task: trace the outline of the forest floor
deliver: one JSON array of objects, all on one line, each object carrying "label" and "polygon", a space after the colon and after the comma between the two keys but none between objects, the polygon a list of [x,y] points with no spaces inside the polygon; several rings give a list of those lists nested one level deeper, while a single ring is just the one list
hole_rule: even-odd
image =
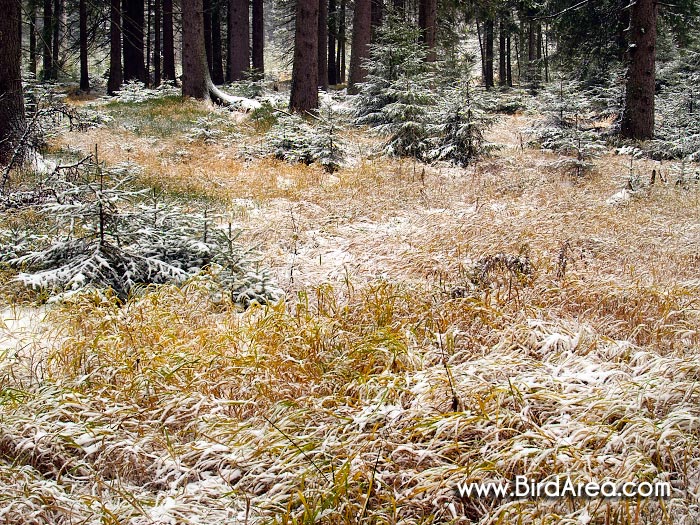
[{"label": "forest floor", "polygon": [[[623,203],[608,203],[630,177],[630,157],[609,152],[597,159],[592,174],[573,179],[556,168],[557,155],[523,146],[522,130],[531,125],[533,116],[502,116],[488,136],[502,148],[469,168],[427,165],[375,155],[377,140],[357,130],[346,133],[354,152],[352,165],[332,174],[317,168],[251,155],[263,138],[246,116],[176,99],[139,103],[111,103],[97,107],[113,119],[103,128],[64,134],[52,144],[54,154],[95,151],[108,165],[127,161],[139,167],[139,183],[162,187],[170,197],[193,206],[223,206],[247,245],[255,246],[287,295],[286,302],[240,311],[214,301],[199,282],[148,289],[122,306],[93,293],[41,308],[6,304],[0,326],[0,430],[0,521],[31,523],[607,523],[691,524],[700,521],[700,191],[658,183]],[[463,481],[509,481],[519,475],[542,481],[670,481],[674,491],[667,499],[531,498],[460,498],[455,489]],[[658,163],[636,159],[631,168],[645,180]],[[212,141],[192,137],[192,128],[203,124],[219,132]]]}]

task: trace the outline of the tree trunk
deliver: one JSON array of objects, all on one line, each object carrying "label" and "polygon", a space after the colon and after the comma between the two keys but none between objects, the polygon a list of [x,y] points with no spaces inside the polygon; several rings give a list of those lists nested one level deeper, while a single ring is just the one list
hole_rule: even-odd
[{"label": "tree trunk", "polygon": [[486,89],[490,89],[494,87],[494,23],[493,19],[488,19],[485,23],[485,73],[484,82]]},{"label": "tree trunk", "polygon": [[392,0],[392,3],[394,14],[398,16],[403,19],[405,18],[406,3],[405,0]]},{"label": "tree trunk", "polygon": [[154,70],[154,86],[159,86],[162,80],[161,59],[161,19],[162,15],[161,8],[161,0],[154,0],[154,43],[153,60]]},{"label": "tree trunk", "polygon": [[318,21],[317,27],[318,33],[317,42],[318,60],[317,58],[318,70],[318,86],[322,89],[327,91],[328,87],[328,0],[319,0]]},{"label": "tree trunk", "polygon": [[506,73],[507,83],[508,87],[513,87],[512,72],[511,47],[511,36],[509,31],[506,36],[506,52],[507,56],[506,61]]},{"label": "tree trunk", "polygon": [[182,96],[208,100],[209,96],[207,84],[208,72],[204,39],[203,0],[182,0],[182,20],[186,22],[182,26]]},{"label": "tree trunk", "polygon": [[507,84],[506,61],[507,58],[506,53],[506,32],[504,16],[502,15],[499,21],[499,86],[503,87]]},{"label": "tree trunk", "polygon": [[207,61],[207,65],[211,76],[213,72],[213,51],[212,28],[212,0],[203,0],[203,21],[204,35],[205,49]]},{"label": "tree trunk", "polygon": [[621,135],[626,138],[643,140],[652,138],[654,129],[655,67],[658,4],[656,0],[638,0],[632,5],[631,12],[629,37],[630,41],[629,52],[629,61],[626,82],[626,98],[621,121]]},{"label": "tree trunk", "polygon": [[250,68],[250,51],[249,8],[249,0],[229,0],[229,13],[230,27],[228,56],[231,67],[231,80],[236,81],[244,79],[246,74]]},{"label": "tree trunk", "polygon": [[173,0],[163,0],[163,77],[165,80],[176,81],[174,43],[173,16]]},{"label": "tree trunk", "polygon": [[36,31],[37,9],[34,1],[30,1],[29,28],[29,70],[35,78],[37,74]]},{"label": "tree trunk", "polygon": [[111,0],[110,5],[110,66],[108,82],[108,94],[112,95],[120,89],[122,82],[122,64],[121,55],[122,51],[121,44],[121,17],[120,0]]},{"label": "tree trunk", "polygon": [[264,78],[264,4],[263,0],[252,0],[252,66],[256,73],[260,78]]},{"label": "tree trunk", "polygon": [[88,60],[88,46],[87,23],[87,11],[86,0],[79,0],[79,7],[80,55],[80,90],[86,92],[90,91]]},{"label": "tree trunk", "polygon": [[144,47],[144,0],[123,0],[122,22],[123,32],[124,81],[136,80],[146,83],[146,78]]},{"label": "tree trunk", "polygon": [[353,25],[352,44],[350,62],[350,74],[348,86],[348,94],[357,94],[359,90],[358,84],[364,82],[366,75],[366,70],[363,66],[363,61],[369,57],[369,46],[371,39],[371,0],[356,0],[353,18]]},{"label": "tree trunk", "polygon": [[146,29],[145,36],[146,34],[145,53],[145,81],[147,86],[150,86],[151,72],[151,45],[152,39],[151,35],[152,29],[152,7],[151,0],[146,0]]},{"label": "tree trunk", "polygon": [[51,79],[57,79],[58,77],[60,46],[60,37],[61,33],[60,28],[60,21],[62,9],[62,0],[54,0],[52,26],[53,33],[52,44],[52,62],[51,67],[52,73]]},{"label": "tree trunk", "polygon": [[428,47],[428,53],[426,59],[429,62],[434,62],[436,59],[436,53],[435,48],[436,44],[437,0],[419,0],[419,26],[421,30],[421,41]]},{"label": "tree trunk", "polygon": [[382,26],[383,20],[384,11],[383,4],[383,0],[371,0],[371,26],[372,30],[371,37],[371,41],[375,41],[377,29]]},{"label": "tree trunk", "polygon": [[212,59],[213,63],[212,74],[211,72],[213,83],[219,85],[224,83],[224,73],[223,62],[221,24],[221,0],[215,0],[214,2],[212,16],[212,51],[213,55]]},{"label": "tree trunk", "polygon": [[[20,141],[25,131],[24,104],[21,77],[21,42],[19,36],[18,27],[21,22],[21,3],[16,0],[0,0],[0,45],[0,101],[0,165],[4,166],[21,160],[21,156],[16,154],[21,146]],[[6,180],[2,180],[3,191]]]},{"label": "tree trunk", "polygon": [[328,61],[327,65],[328,73],[328,84],[335,85],[338,83],[337,72],[336,51],[337,23],[338,17],[336,0],[328,0],[328,46],[327,55]]},{"label": "tree trunk", "polygon": [[336,75],[338,80],[341,84],[346,82],[346,48],[347,44],[346,29],[346,0],[340,0],[340,6],[338,38],[338,47],[336,61],[336,65],[338,69]]},{"label": "tree trunk", "polygon": [[314,111],[318,106],[318,40],[319,0],[296,0],[296,12],[293,67],[289,110],[301,112]]},{"label": "tree trunk", "polygon": [[53,66],[52,47],[51,43],[52,37],[53,15],[53,5],[52,0],[44,0],[43,5],[43,27],[42,31],[43,47],[43,57],[42,76],[44,80],[51,80],[53,77]]}]

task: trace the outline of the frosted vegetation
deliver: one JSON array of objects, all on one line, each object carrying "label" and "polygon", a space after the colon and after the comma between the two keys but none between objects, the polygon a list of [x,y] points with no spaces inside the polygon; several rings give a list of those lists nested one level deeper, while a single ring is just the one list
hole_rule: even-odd
[{"label": "frosted vegetation", "polygon": [[[693,524],[700,522],[700,324],[698,147],[686,69],[669,69],[658,98],[661,114],[658,139],[646,144],[613,143],[609,132],[621,95],[614,82],[587,87],[562,78],[538,92],[484,90],[422,69],[421,54],[401,55],[401,30],[372,50],[371,74],[358,96],[328,95],[319,114],[305,118],[285,112],[283,97],[262,83],[242,83],[229,91],[258,100],[260,107],[245,115],[129,84],[117,100],[76,101],[66,96],[41,94],[35,134],[45,153],[43,169],[14,173],[4,181],[0,211],[0,288],[4,305],[0,319],[0,522],[32,524],[392,523]],[[569,477],[574,481],[668,481],[674,489],[669,499],[612,500],[588,499],[460,499],[454,491],[458,482],[512,480],[518,474],[540,481]],[[384,45],[394,46],[397,70],[386,69]]]}]

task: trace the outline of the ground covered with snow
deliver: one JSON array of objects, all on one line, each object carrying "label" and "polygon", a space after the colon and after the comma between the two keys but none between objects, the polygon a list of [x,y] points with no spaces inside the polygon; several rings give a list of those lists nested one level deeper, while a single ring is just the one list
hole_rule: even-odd
[{"label": "ground covered with snow", "polygon": [[[209,200],[224,209],[247,245],[255,245],[286,297],[282,302],[245,309],[213,296],[205,279],[142,289],[124,304],[105,293],[80,293],[46,306],[6,298],[0,328],[0,522],[33,524],[397,523],[692,524],[700,522],[700,279],[700,190],[662,182],[615,200],[630,176],[630,157],[609,152],[595,160],[595,169],[581,179],[560,173],[557,154],[524,147],[520,130],[530,127],[531,116],[504,116],[489,136],[503,148],[465,169],[379,157],[377,141],[358,130],[344,131],[352,159],[337,172],[252,155],[261,138],[255,123],[242,116],[195,103],[156,99],[97,105],[109,118],[103,127],[65,134],[54,142],[55,153],[98,150],[105,162],[138,164],[141,184],[156,185],[181,202]],[[668,499],[538,498],[461,498],[457,483],[510,481],[520,474],[534,481],[669,482],[673,491]],[[674,167],[637,159],[632,165],[637,177],[647,179],[653,168],[671,172]],[[12,272],[4,272],[3,289],[15,290]]]}]

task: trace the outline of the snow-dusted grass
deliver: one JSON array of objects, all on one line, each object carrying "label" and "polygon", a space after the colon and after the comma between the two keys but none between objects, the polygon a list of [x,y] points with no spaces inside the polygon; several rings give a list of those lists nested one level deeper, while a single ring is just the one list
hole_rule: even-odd
[{"label": "snow-dusted grass", "polygon": [[[144,175],[173,193],[207,195],[226,203],[247,241],[256,242],[287,293],[287,302],[239,312],[225,302],[215,301],[202,282],[154,288],[120,307],[102,295],[77,296],[50,312],[50,335],[40,339],[41,375],[28,382],[26,365],[6,353],[1,362],[0,517],[11,523],[403,523],[499,523],[692,524],[700,521],[699,296],[700,193],[660,184],[625,206],[609,206],[605,201],[624,185],[629,173],[627,157],[606,155],[596,161],[595,175],[574,181],[547,170],[553,155],[520,147],[517,131],[525,119],[513,116],[494,129],[491,140],[509,145],[493,157],[466,170],[368,158],[373,142],[350,132],[357,162],[334,174],[269,159],[243,161],[232,144],[198,142],[184,146],[184,135],[153,142],[130,131],[96,129],[65,140],[88,151],[97,141],[107,163],[128,159],[144,166]],[[668,500],[539,499],[518,501],[458,498],[455,484],[467,480],[509,480],[520,473],[539,481],[570,475],[573,481],[671,481],[675,489]],[[528,258],[531,270],[525,275],[496,264],[476,282],[472,277],[481,260],[501,254]],[[655,164],[640,162],[634,168],[645,175]]]}]

